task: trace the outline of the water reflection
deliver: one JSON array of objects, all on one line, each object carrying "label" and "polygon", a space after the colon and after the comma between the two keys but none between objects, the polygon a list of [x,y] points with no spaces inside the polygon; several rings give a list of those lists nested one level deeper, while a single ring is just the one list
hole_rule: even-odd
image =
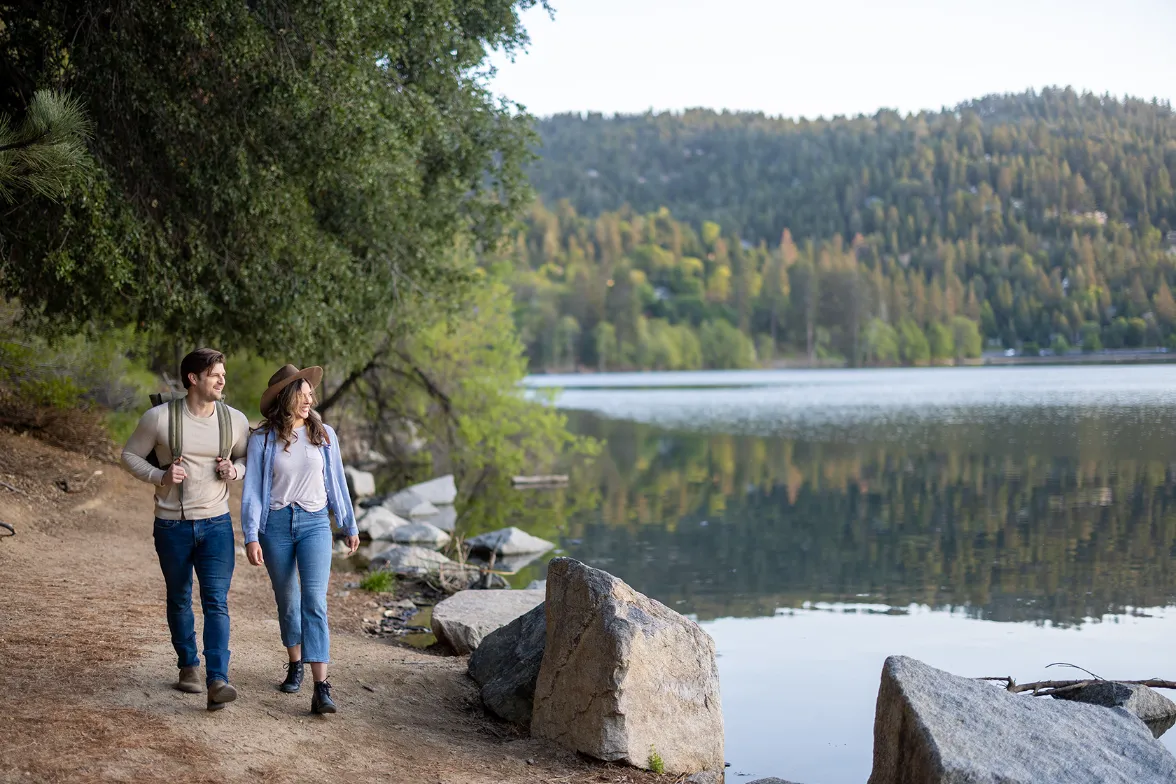
[{"label": "water reflection", "polygon": [[849,442],[826,435],[761,437],[684,432],[579,413],[572,418],[576,430],[606,440],[606,452],[592,469],[601,494],[600,506],[573,519],[568,531],[574,556],[621,575],[638,589],[701,618],[765,615],[809,601],[867,601],[962,609],[977,618],[1069,624],[1134,607],[1165,605],[1173,600],[1172,550],[1176,540],[1176,498],[1165,430],[1140,422],[1139,411],[1091,413],[1040,409],[1030,421],[1005,418],[965,423],[897,423],[890,438],[876,422],[874,439]]}]

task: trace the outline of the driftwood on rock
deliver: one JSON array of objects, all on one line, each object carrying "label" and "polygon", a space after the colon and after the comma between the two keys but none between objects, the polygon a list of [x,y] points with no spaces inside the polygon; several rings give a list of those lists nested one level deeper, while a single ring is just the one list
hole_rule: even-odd
[{"label": "driftwood on rock", "polygon": [[1099,678],[1092,678],[1081,680],[1060,680],[1040,681],[1022,684],[1017,684],[1011,676],[991,676],[976,679],[990,681],[1005,681],[1007,691],[1015,693],[1031,692],[1035,696],[1051,696],[1060,692],[1076,690],[1100,683],[1116,683],[1128,685],[1138,685],[1153,688],[1176,689],[1176,681],[1172,681],[1157,679],[1135,680],[1111,680]]}]

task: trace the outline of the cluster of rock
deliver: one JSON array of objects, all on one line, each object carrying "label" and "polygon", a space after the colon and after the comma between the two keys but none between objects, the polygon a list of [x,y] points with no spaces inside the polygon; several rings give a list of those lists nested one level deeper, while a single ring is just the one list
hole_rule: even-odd
[{"label": "cluster of rock", "polygon": [[383,498],[376,498],[374,477],[370,473],[349,467],[345,469],[352,495],[363,502],[364,507],[357,517],[357,527],[372,540],[437,549],[448,543],[458,520],[454,505],[458,493],[453,475],[448,475],[415,485]]},{"label": "cluster of rock", "polygon": [[[418,544],[398,543],[386,544],[384,540],[376,541],[381,547],[373,552],[370,558],[370,568],[389,570],[401,576],[417,576],[446,572],[450,574],[456,571],[468,572],[472,575],[481,575],[481,570],[475,565],[463,565],[432,549]],[[554,543],[533,536],[515,527],[510,527],[472,538],[466,543],[472,552],[499,556],[497,564],[500,571],[507,559],[523,557],[533,559],[555,547]],[[487,585],[482,587],[509,587],[500,576],[493,586]],[[374,507],[370,514],[381,507]],[[401,529],[395,527],[393,534]]]},{"label": "cluster of rock", "polygon": [[1155,737],[1155,730],[1143,720],[1170,722],[1176,714],[1176,704],[1145,687],[1101,682],[1082,689],[1060,693],[1057,700],[1012,693],[990,683],[953,675],[906,657],[894,656],[885,660],[876,708],[873,769],[868,784],[946,784],[950,782],[1006,782],[1020,784],[1065,784],[1149,782],[1176,782],[1176,759]]},{"label": "cluster of rock", "polygon": [[[638,592],[614,576],[565,557],[550,560],[545,591],[511,591],[520,596],[508,610],[503,604],[497,623],[516,612],[516,616],[502,627],[481,635],[480,644],[473,644],[475,635],[463,638],[462,645],[472,649],[468,672],[480,686],[483,703],[492,713],[530,729],[532,736],[549,739],[595,758],[649,768],[657,757],[666,773],[701,775],[691,781],[721,781],[723,768],[723,726],[714,642],[696,623]],[[432,614],[434,631],[452,638],[454,630],[438,628],[457,615],[445,605],[461,603],[462,612],[476,618],[490,598],[456,596],[439,603]]]}]

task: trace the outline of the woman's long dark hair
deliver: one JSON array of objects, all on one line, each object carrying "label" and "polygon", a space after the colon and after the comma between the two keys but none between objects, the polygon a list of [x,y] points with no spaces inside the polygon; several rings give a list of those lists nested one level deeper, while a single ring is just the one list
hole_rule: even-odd
[{"label": "woman's long dark hair", "polygon": [[[259,427],[275,434],[277,438],[285,441],[284,449],[288,452],[294,440],[293,427],[296,409],[300,404],[301,391],[304,384],[309,385],[303,378],[298,381],[289,384],[279,392],[275,401]],[[306,434],[310,443],[316,446],[320,446],[327,442],[326,430],[320,416],[313,408],[316,402],[312,393],[312,407],[306,419]]]}]

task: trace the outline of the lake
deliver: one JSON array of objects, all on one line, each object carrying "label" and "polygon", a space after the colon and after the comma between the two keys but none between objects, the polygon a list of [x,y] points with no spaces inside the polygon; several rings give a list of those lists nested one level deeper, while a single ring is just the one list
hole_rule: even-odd
[{"label": "lake", "polygon": [[[961,676],[1012,676],[1020,682],[1080,677],[1076,670],[1045,666],[1068,661],[1108,678],[1176,678],[1170,652],[1176,640],[1176,449],[1176,366],[1083,366],[531,376],[527,387],[561,387],[556,404],[567,412],[574,431],[606,441],[601,457],[573,477],[588,501],[559,519],[561,552],[618,575],[638,590],[699,621],[718,644],[729,783],[772,775],[810,784],[861,784],[871,771],[874,704],[885,656],[904,653]],[[1162,740],[1176,751],[1176,730]],[[543,576],[540,564],[525,577]]]}]

